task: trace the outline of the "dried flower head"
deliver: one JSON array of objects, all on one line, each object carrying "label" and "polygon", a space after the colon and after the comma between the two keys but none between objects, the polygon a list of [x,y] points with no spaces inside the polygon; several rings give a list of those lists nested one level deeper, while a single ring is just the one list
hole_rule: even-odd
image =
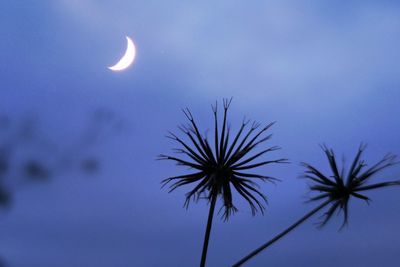
[{"label": "dried flower head", "polygon": [[349,201],[352,197],[360,199],[369,203],[370,199],[364,193],[369,190],[398,185],[400,185],[400,180],[369,184],[372,177],[387,168],[396,164],[396,155],[388,154],[369,168],[361,157],[366,146],[361,144],[348,172],[346,172],[344,166],[340,169],[337,163],[333,150],[325,146],[321,146],[329,162],[332,174],[327,176],[309,164],[303,163],[306,168],[304,177],[312,181],[310,185],[310,190],[320,192],[317,196],[310,198],[310,201],[326,200],[330,200],[330,207],[327,212],[323,215],[323,220],[320,224],[321,227],[327,223],[335,212],[343,213],[343,221],[342,228],[348,223]]},{"label": "dried flower head", "polygon": [[187,138],[187,142],[171,132],[168,137],[177,142],[180,147],[174,151],[184,156],[182,157],[160,155],[158,159],[172,160],[178,164],[194,170],[194,172],[165,179],[162,185],[170,184],[170,192],[183,185],[196,184],[186,195],[185,205],[187,208],[191,200],[197,200],[203,196],[210,201],[214,198],[221,197],[224,211],[223,216],[225,220],[237,210],[233,203],[232,191],[233,187],[249,204],[253,215],[258,211],[263,212],[265,208],[264,204],[267,200],[265,195],[259,191],[255,180],[272,181],[278,180],[272,177],[247,172],[258,167],[275,163],[286,163],[287,159],[281,159],[262,161],[255,163],[254,161],[264,154],[280,149],[276,146],[269,147],[257,153],[252,153],[259,145],[270,139],[272,135],[264,135],[274,122],[262,128],[259,123],[253,122],[249,127],[249,121],[243,121],[237,133],[231,138],[230,126],[228,122],[227,115],[231,100],[223,99],[223,117],[222,126],[219,125],[217,104],[212,107],[214,118],[214,144],[210,144],[206,136],[202,135],[189,109],[182,110],[189,121],[188,125],[183,125],[179,128]]}]

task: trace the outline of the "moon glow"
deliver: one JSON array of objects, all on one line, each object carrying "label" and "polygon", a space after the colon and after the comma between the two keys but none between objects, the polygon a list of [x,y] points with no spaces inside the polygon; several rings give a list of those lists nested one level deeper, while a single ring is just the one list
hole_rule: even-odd
[{"label": "moon glow", "polygon": [[127,36],[126,35],[127,43],[127,48],[125,53],[122,57],[115,65],[109,67],[107,68],[113,71],[120,71],[124,70],[130,66],[133,62],[135,58],[136,54],[136,48],[132,40],[132,39]]}]

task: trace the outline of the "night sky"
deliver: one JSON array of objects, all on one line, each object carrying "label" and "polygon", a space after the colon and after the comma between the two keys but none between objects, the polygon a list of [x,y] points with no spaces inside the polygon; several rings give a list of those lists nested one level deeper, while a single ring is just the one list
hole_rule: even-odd
[{"label": "night sky", "polygon": [[[7,267],[71,267],[198,266],[208,211],[206,200],[183,209],[185,194],[190,188],[181,188],[170,194],[159,186],[163,178],[185,173],[186,169],[156,159],[159,153],[171,153],[174,144],[164,136],[171,130],[178,133],[177,126],[186,120],[181,108],[189,107],[202,129],[213,129],[211,104],[233,96],[229,117],[233,132],[237,130],[244,116],[265,124],[277,120],[271,131],[273,137],[267,144],[282,146],[271,156],[288,158],[291,164],[260,167],[258,173],[276,176],[283,181],[276,184],[261,183],[261,189],[270,200],[265,214],[252,217],[248,204],[236,196],[235,201],[239,211],[227,222],[215,217],[209,248],[207,266],[229,266],[317,205],[304,203],[308,194],[307,181],[298,178],[304,170],[299,162],[309,162],[327,172],[328,164],[319,145],[326,143],[348,162],[352,159],[362,141],[368,145],[364,158],[372,164],[389,152],[400,155],[400,67],[400,3],[396,1],[302,1],[161,1],[27,0],[23,1],[1,0],[0,8],[0,145],[6,145],[21,121],[34,118],[36,134],[41,141],[57,144],[57,153],[40,143],[33,145],[21,144],[9,164],[13,168],[0,181],[12,194],[10,204],[0,207],[0,258]],[[370,192],[371,204],[355,200],[351,204],[349,225],[339,232],[342,217],[335,217],[324,229],[316,229],[317,215],[268,250],[256,257],[246,266],[355,267],[398,266],[400,242],[400,188],[394,187]],[[65,158],[68,166],[45,181],[25,182],[18,166],[28,156],[53,164],[56,157]],[[113,73],[106,67],[115,63],[124,52],[126,34],[134,40],[137,50],[135,62],[128,70]],[[375,182],[400,179],[400,166],[395,166],[377,176]],[[90,157],[99,161],[99,168],[89,173],[81,170],[80,160]],[[96,129],[91,119],[100,109],[101,132],[97,140],[86,132]]]}]

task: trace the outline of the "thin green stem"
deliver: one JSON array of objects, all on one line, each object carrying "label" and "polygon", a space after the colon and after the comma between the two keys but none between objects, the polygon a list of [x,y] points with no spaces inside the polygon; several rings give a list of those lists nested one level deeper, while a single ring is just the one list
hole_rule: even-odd
[{"label": "thin green stem", "polygon": [[256,255],[263,250],[270,246],[290,232],[315,214],[331,202],[331,200],[327,200],[320,205],[314,209],[312,210],[300,219],[283,231],[270,240],[253,251],[233,265],[232,266],[232,267],[236,267],[240,266]]},{"label": "thin green stem", "polygon": [[212,222],[215,208],[216,201],[217,199],[217,195],[214,194],[212,197],[210,206],[207,224],[204,241],[203,246],[202,255],[201,260],[200,267],[205,267],[207,253],[209,240],[210,235],[212,226]]}]

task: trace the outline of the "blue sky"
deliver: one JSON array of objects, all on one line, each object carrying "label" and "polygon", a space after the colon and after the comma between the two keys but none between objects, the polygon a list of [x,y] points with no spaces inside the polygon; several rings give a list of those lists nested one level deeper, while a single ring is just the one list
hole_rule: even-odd
[{"label": "blue sky", "polygon": [[[319,144],[326,143],[348,159],[352,158],[361,141],[369,144],[366,154],[367,162],[374,162],[388,152],[400,154],[399,130],[400,70],[400,4],[395,1],[348,1],[339,5],[336,1],[208,1],[185,3],[178,1],[80,1],[76,0],[42,1],[4,1],[0,5],[0,113],[16,120],[32,113],[39,118],[41,134],[59,143],[61,147],[69,147],[85,128],[88,116],[97,108],[108,108],[123,119],[127,129],[92,148],[102,160],[102,169],[97,176],[89,177],[74,172],[64,173],[48,182],[15,190],[12,206],[0,213],[0,257],[12,267],[139,266],[192,266],[198,264],[208,209],[203,201],[186,211],[183,207],[185,189],[170,194],[160,188],[160,180],[184,171],[166,162],[155,161],[157,154],[169,152],[173,145],[164,135],[185,120],[180,108],[190,107],[203,129],[212,127],[211,103],[224,97],[233,97],[230,119],[235,130],[244,116],[265,123],[276,121],[271,144],[283,147],[274,155],[290,158],[291,165],[260,168],[259,173],[270,173],[282,179],[277,185],[263,184],[261,189],[270,197],[266,216],[252,216],[245,202],[238,201],[239,212],[227,223],[215,219],[208,257],[209,266],[227,266],[281,230],[314,206],[303,203],[307,190],[305,181],[297,179],[302,170],[298,163],[304,161],[328,169]],[[395,266],[398,260],[400,211],[398,188],[371,192],[372,203],[352,202],[350,225],[339,233],[340,217],[322,230],[315,229],[316,217],[251,262],[247,266],[349,266],[356,267]],[[105,68],[116,62],[125,49],[125,35],[131,36],[137,47],[137,57],[133,66],[124,72],[114,73]],[[377,178],[395,179],[400,177],[400,167],[394,167]],[[37,155],[44,158],[43,153],[38,147]]]}]

